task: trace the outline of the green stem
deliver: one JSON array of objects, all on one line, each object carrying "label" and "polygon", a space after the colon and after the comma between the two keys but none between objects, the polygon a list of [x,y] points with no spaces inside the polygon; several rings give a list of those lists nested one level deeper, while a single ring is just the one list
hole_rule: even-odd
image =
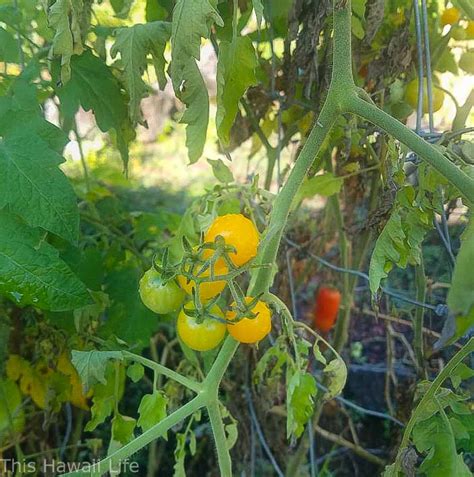
[{"label": "green stem", "polygon": [[[344,309],[342,318],[337,321],[334,340],[334,347],[339,352],[342,350],[348,339],[348,332],[350,324],[351,304],[351,300],[352,292],[350,284],[351,284],[351,277],[345,272],[342,279],[342,298]],[[338,229],[341,266],[346,269],[350,269],[350,262],[349,245],[344,228],[343,217],[340,207],[339,198],[335,195],[330,198],[335,214],[336,225]]]},{"label": "green stem", "polygon": [[403,143],[439,172],[453,185],[457,188],[460,192],[471,204],[474,203],[474,180],[472,179],[446,157],[436,148],[422,139],[414,132],[409,129],[403,124],[380,109],[376,106],[365,101],[356,95],[347,94],[343,107],[346,112],[350,112],[359,116],[379,127]]},{"label": "green stem", "polygon": [[[413,326],[414,333],[413,340],[413,345],[415,352],[418,368],[418,372],[420,376],[423,374],[424,366],[423,334],[423,325],[424,309],[421,307],[416,307]],[[424,304],[426,295],[426,281],[423,258],[421,255],[420,260],[420,264],[415,267],[416,300]]]},{"label": "green stem", "polygon": [[405,429],[398,453],[394,464],[393,475],[397,476],[399,471],[401,458],[402,454],[408,445],[410,437],[414,427],[417,423],[419,419],[419,415],[423,412],[425,405],[429,402],[434,400],[436,393],[446,379],[451,376],[452,373],[465,357],[474,351],[474,338],[470,338],[470,339],[447,364],[431,384],[429,388],[418,404],[413,413]]},{"label": "green stem", "polygon": [[266,292],[272,283],[275,270],[264,265],[275,263],[283,231],[289,215],[291,206],[300,186],[332,127],[337,117],[337,101],[334,95],[330,94],[324,104],[319,117],[298,158],[285,184],[275,200],[267,232],[272,235],[259,255],[258,262],[261,266],[253,279],[250,296],[254,296],[260,293]]},{"label": "green stem", "polygon": [[[201,408],[206,404],[206,399],[205,394],[200,394],[192,400],[143,433],[132,441],[94,465],[92,475],[103,475],[116,466],[123,460],[141,449],[157,438],[162,436],[171,428]],[[83,471],[79,470],[62,475],[66,477],[90,476],[91,472]]]},{"label": "green stem", "polygon": [[232,477],[232,464],[229,451],[227,444],[227,439],[223,422],[219,406],[219,402],[216,400],[208,404],[207,408],[215,442],[220,472],[221,477]]},{"label": "green stem", "polygon": [[135,354],[127,351],[122,351],[123,355],[127,358],[134,361],[139,363],[151,369],[157,373],[161,374],[169,378],[198,393],[203,389],[202,384],[188,378],[162,365],[144,357]]}]

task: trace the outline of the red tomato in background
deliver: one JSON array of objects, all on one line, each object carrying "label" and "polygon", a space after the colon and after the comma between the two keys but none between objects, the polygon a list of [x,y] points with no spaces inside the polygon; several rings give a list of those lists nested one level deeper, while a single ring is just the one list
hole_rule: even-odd
[{"label": "red tomato in background", "polygon": [[331,330],[337,318],[341,299],[341,295],[339,291],[333,288],[321,286],[316,296],[316,301],[314,311],[314,324],[317,329],[325,333]]}]

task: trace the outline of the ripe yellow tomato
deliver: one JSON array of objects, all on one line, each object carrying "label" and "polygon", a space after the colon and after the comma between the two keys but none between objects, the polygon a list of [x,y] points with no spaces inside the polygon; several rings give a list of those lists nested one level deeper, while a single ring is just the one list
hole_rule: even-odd
[{"label": "ripe yellow tomato", "polygon": [[[190,348],[197,351],[207,351],[213,349],[221,343],[225,335],[226,329],[225,323],[211,317],[207,317],[201,322],[196,318],[187,314],[186,310],[191,310],[195,309],[193,302],[188,302],[179,313],[177,323],[177,332],[182,341]],[[210,310],[210,313],[224,319],[224,314],[217,305],[213,305]]]},{"label": "ripe yellow tomato", "polygon": [[[252,313],[256,314],[257,316],[253,318],[248,318],[244,317],[240,321],[233,323],[231,322],[236,319],[237,312],[233,310],[228,311],[226,315],[228,321],[227,326],[227,330],[232,337],[241,343],[252,344],[261,341],[271,330],[271,313],[267,304],[259,300],[252,309]],[[250,303],[252,300],[251,296],[245,298],[246,303]],[[235,308],[235,302],[230,306]]]},{"label": "ripe yellow tomato", "polygon": [[[414,79],[407,85],[405,93],[405,99],[409,105],[416,110],[417,106],[418,96],[418,79]],[[443,106],[445,95],[443,91],[438,88],[433,84],[433,112],[438,111]],[[427,113],[429,109],[427,87],[427,81],[424,77],[423,90],[423,105],[422,107],[423,113]]]},{"label": "ripe yellow tomato", "polygon": [[[226,285],[226,281],[222,280],[213,281],[202,282],[199,286],[199,293],[201,301],[207,301],[222,292]],[[188,295],[192,295],[194,289],[196,285],[195,280],[189,280],[183,275],[178,275],[177,279],[180,286]],[[220,276],[228,273],[228,268],[222,259],[218,259],[214,266],[214,276]],[[200,278],[207,278],[211,275],[211,271],[210,267],[199,275]],[[208,250],[204,250],[202,254],[203,260],[208,259],[212,252]],[[201,267],[200,265],[196,265],[193,272],[195,276]],[[189,267],[185,267],[188,271]]]},{"label": "ripe yellow tomato", "polygon": [[253,222],[241,214],[229,214],[220,216],[215,219],[206,233],[204,238],[205,242],[214,242],[217,236],[222,236],[226,244],[232,246],[236,249],[236,253],[229,253],[229,257],[236,266],[241,266],[256,256],[259,243],[259,233]]},{"label": "ripe yellow tomato", "polygon": [[443,11],[440,18],[442,26],[447,25],[453,25],[457,23],[460,19],[461,15],[459,10],[458,9],[454,7],[450,7]]}]

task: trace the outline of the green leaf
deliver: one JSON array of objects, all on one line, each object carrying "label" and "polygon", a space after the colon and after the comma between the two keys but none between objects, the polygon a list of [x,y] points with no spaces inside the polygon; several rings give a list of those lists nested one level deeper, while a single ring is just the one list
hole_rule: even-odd
[{"label": "green leaf", "polygon": [[122,352],[118,351],[98,351],[94,350],[90,351],[80,351],[72,350],[72,362],[78,373],[85,388],[88,389],[97,382],[104,384],[108,383],[107,382],[105,374],[109,360],[123,360]]},{"label": "green leaf", "polygon": [[345,385],[347,378],[347,369],[345,364],[342,358],[337,358],[332,360],[325,366],[324,371],[324,375],[328,381],[327,386],[328,389],[325,395],[325,399],[331,399],[341,393]]},{"label": "green leaf", "polygon": [[182,76],[184,81],[177,89],[175,86],[175,94],[186,106],[186,110],[181,118],[180,123],[186,124],[186,146],[188,150],[188,154],[191,164],[196,162],[201,156],[203,151],[206,139],[209,117],[209,99],[206,86],[200,72],[194,59],[189,59],[182,69]]},{"label": "green leaf", "polygon": [[44,235],[39,230],[30,228],[13,215],[0,210],[0,274],[1,278],[0,287],[0,293],[12,299],[21,306],[32,305],[46,310],[57,311],[69,310],[87,305],[91,300],[86,288],[82,282],[74,275],[66,264],[60,259],[57,251],[44,240]]},{"label": "green leaf", "polygon": [[64,174],[58,167],[64,160],[59,154],[52,150],[46,142],[30,131],[20,132],[16,135],[10,135],[0,141],[0,181],[3,185],[0,189],[0,208],[8,206],[10,210],[20,215],[32,226],[40,226],[72,242],[76,241],[78,234],[79,220],[75,196],[73,190]]},{"label": "green leaf", "polygon": [[232,172],[227,166],[221,159],[215,160],[208,159],[208,163],[212,166],[214,177],[220,182],[226,184],[234,182],[234,178]]},{"label": "green leaf", "polygon": [[454,388],[457,389],[463,380],[467,380],[474,377],[474,370],[469,367],[463,363],[459,363],[453,371],[453,372],[450,376],[450,378]]},{"label": "green leaf", "polygon": [[191,164],[196,162],[202,154],[205,142],[209,117],[209,101],[206,87],[195,60],[200,59],[200,52],[201,38],[210,38],[210,29],[213,23],[223,26],[223,22],[213,4],[208,0],[178,0],[173,11],[172,32],[171,36],[172,56],[170,72],[176,96],[186,105],[187,109],[180,121],[188,125],[186,130],[187,134],[186,143]]},{"label": "green leaf", "polygon": [[401,256],[399,249],[402,247],[405,236],[401,224],[400,212],[396,211],[391,215],[382,232],[377,239],[370,263],[369,270],[370,288],[373,294],[377,291],[383,278],[387,277],[394,263],[399,263]]},{"label": "green leaf", "polygon": [[93,386],[93,404],[91,408],[91,420],[85,425],[85,431],[89,432],[95,430],[97,426],[104,422],[107,417],[111,415],[119,401],[123,397],[125,386],[125,374],[124,369],[121,365],[117,373],[116,367],[111,361],[107,367],[105,375],[106,379],[106,384],[98,383]]},{"label": "green leaf", "polygon": [[210,29],[213,23],[223,27],[223,22],[218,12],[209,0],[178,0],[173,11],[173,16],[171,40],[172,48],[172,62],[178,65],[186,65],[191,57],[199,61],[200,55],[201,38],[210,38]]},{"label": "green leaf", "polygon": [[112,439],[122,445],[124,445],[128,443],[134,439],[134,431],[136,424],[136,420],[128,416],[124,416],[118,413],[117,413],[112,420]]},{"label": "green leaf", "polygon": [[238,105],[241,98],[249,86],[255,85],[257,81],[255,74],[255,70],[258,64],[254,48],[251,40],[247,37],[237,37],[234,42],[230,43],[226,41],[222,41],[219,46],[219,54],[217,68],[217,101],[216,122],[218,137],[226,147],[230,141],[230,131],[238,111]]},{"label": "green leaf", "polygon": [[293,435],[299,438],[303,432],[306,424],[314,413],[314,398],[317,392],[316,382],[313,376],[309,373],[296,371],[287,382],[287,437],[289,438]]},{"label": "green leaf", "polygon": [[80,26],[82,18],[82,12],[84,5],[83,0],[58,0],[49,8],[48,19],[49,27],[55,30],[55,34],[52,43],[51,51],[53,55],[57,55],[61,57],[61,79],[64,84],[69,80],[71,75],[70,60],[73,54],[82,54],[83,48]]},{"label": "green leaf", "polygon": [[339,193],[343,183],[343,178],[334,176],[332,173],[323,173],[325,174],[315,176],[303,182],[295,198],[295,205],[299,204],[303,200],[314,196],[317,194],[327,197]]},{"label": "green leaf", "polygon": [[167,410],[168,398],[160,392],[155,392],[151,394],[144,395],[140,403],[138,411],[140,417],[139,418],[137,423],[142,429],[145,432],[156,424],[164,419],[167,415]]},{"label": "green leaf", "polygon": [[365,35],[365,31],[362,22],[358,17],[353,15],[352,17],[351,15],[351,30],[353,35],[360,40],[364,39]]},{"label": "green leaf", "polygon": [[19,50],[18,43],[12,34],[0,26],[0,61],[8,63],[17,63],[19,59]]},{"label": "green leaf", "polygon": [[[72,56],[70,65],[71,71],[71,77],[67,84],[61,85],[56,81],[56,92],[61,104],[61,112],[65,119],[65,126],[68,130],[73,128],[74,117],[80,106],[86,111],[93,110],[99,129],[103,132],[115,130],[118,148],[126,167],[128,159],[127,129],[131,129],[128,119],[127,108],[117,80],[107,65],[99,58],[94,55],[90,50],[86,50],[81,56]],[[58,75],[57,68],[53,66],[53,77]]]},{"label": "green leaf", "polygon": [[139,280],[142,273],[139,265],[133,262],[118,262],[114,267],[107,275],[105,281],[105,290],[109,297],[112,304],[110,308],[107,322],[101,327],[100,334],[105,338],[113,334],[131,344],[139,344],[146,347],[150,337],[160,324],[156,315],[143,304],[139,296],[138,289]]},{"label": "green leaf", "polygon": [[263,17],[264,11],[264,7],[261,1],[262,0],[252,0],[253,8],[254,9],[257,21],[257,25],[258,29],[260,29],[264,15]]},{"label": "green leaf", "polygon": [[139,363],[135,362],[133,363],[127,367],[127,376],[135,383],[142,379],[144,375],[144,367]]},{"label": "green leaf", "polygon": [[413,433],[413,441],[419,453],[428,453],[420,466],[419,471],[431,477],[444,477],[448,476],[465,477],[469,477],[472,475],[464,461],[461,455],[457,454],[455,440],[452,428],[447,418],[445,419],[439,414],[434,416],[430,419],[418,422],[414,428]]},{"label": "green leaf", "polygon": [[[455,266],[451,286],[447,298],[447,303],[449,308],[454,314],[462,317],[470,315],[474,320],[474,275],[472,268],[474,261],[474,219],[471,217],[469,224],[462,235],[461,240],[462,240],[460,249],[458,253]],[[474,326],[474,321],[470,320],[470,326]]]},{"label": "green leaf", "polygon": [[44,114],[38,104],[37,97],[37,90],[34,85],[27,83],[29,82],[21,77],[14,81],[8,91],[8,96],[0,97],[0,136],[6,137],[11,136],[16,136],[20,130],[25,134],[33,133],[41,138],[53,150],[58,153],[61,153],[68,140],[63,131],[44,119]]},{"label": "green leaf", "polygon": [[164,51],[171,34],[171,25],[167,22],[158,21],[145,24],[139,24],[129,27],[115,30],[116,39],[110,53],[113,58],[120,54],[124,70],[124,79],[130,99],[129,104],[129,110],[130,118],[133,124],[143,121],[140,106],[141,99],[148,95],[148,89],[142,78],[147,68],[147,56],[151,54],[160,89],[164,89],[166,84]]},{"label": "green leaf", "polygon": [[[229,411],[225,406],[221,405],[220,408],[221,417],[224,424],[225,431],[226,437],[227,449],[230,450],[232,449],[237,441],[238,437],[238,421],[233,417]],[[227,423],[224,421],[229,421]]]}]

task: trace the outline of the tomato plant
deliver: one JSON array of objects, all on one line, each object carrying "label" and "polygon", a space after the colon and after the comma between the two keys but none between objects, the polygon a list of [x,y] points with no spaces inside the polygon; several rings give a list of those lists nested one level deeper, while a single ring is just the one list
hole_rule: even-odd
[{"label": "tomato plant", "polygon": [[0,7],[0,413],[0,474],[36,474],[47,465],[69,464],[50,472],[62,475],[241,475],[380,475],[470,475],[473,443],[469,388],[472,371],[474,308],[472,265],[474,258],[474,196],[472,52],[474,10],[470,1],[260,0],[44,0],[2,0]]}]

